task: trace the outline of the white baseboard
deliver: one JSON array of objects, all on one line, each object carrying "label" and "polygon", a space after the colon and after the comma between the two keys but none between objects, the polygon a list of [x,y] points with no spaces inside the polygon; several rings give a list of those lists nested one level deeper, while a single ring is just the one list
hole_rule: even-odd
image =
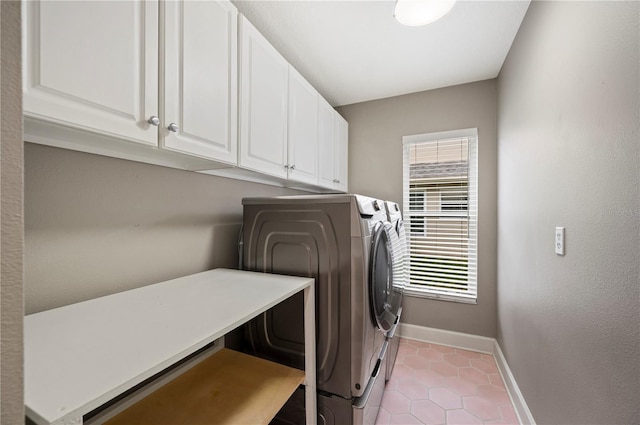
[{"label": "white baseboard", "polygon": [[515,410],[521,424],[524,425],[535,425],[535,421],[515,380],[497,340],[495,340],[494,356],[497,365],[508,392],[511,398]]},{"label": "white baseboard", "polygon": [[494,354],[495,339],[481,336],[420,326],[408,324],[400,323],[399,328],[399,332],[400,336],[405,338],[428,342],[464,349],[490,354]]},{"label": "white baseboard", "polygon": [[404,338],[443,345],[490,354],[494,356],[496,363],[521,424],[524,425],[536,425],[532,415],[512,374],[500,347],[496,339],[487,337],[420,326],[400,323],[398,331],[399,335]]}]

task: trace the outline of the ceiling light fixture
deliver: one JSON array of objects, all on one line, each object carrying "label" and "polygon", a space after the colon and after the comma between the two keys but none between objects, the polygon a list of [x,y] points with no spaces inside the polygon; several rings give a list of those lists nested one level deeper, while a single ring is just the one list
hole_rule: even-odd
[{"label": "ceiling light fixture", "polygon": [[394,16],[401,24],[408,26],[423,26],[434,22],[445,16],[454,6],[456,0],[397,0],[395,5]]}]

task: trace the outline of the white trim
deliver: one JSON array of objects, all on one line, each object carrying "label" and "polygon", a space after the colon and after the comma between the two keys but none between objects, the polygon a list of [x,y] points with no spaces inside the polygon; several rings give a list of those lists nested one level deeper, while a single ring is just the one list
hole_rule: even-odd
[{"label": "white trim", "polygon": [[523,425],[536,425],[535,421],[509,367],[505,357],[496,339],[494,350],[494,357],[502,378],[512,402],[520,423]]},{"label": "white trim", "polygon": [[428,342],[464,349],[490,354],[494,354],[494,349],[495,339],[492,338],[463,333],[420,326],[409,324],[399,323],[399,332],[400,336],[405,338]]},{"label": "white trim", "polygon": [[477,304],[477,297],[467,297],[458,294],[454,295],[436,292],[430,288],[425,288],[424,285],[408,283],[404,289],[404,295],[419,298],[424,298],[442,301],[470,304]]},{"label": "white trim", "polygon": [[521,425],[536,425],[535,421],[518,386],[499,345],[496,339],[482,336],[432,328],[409,324],[400,323],[397,331],[400,337],[415,340],[443,345],[490,354],[494,356],[499,372],[502,378]]},{"label": "white trim", "polygon": [[303,293],[304,315],[304,333],[305,374],[305,414],[306,424],[315,424],[317,420],[316,373],[316,330],[315,319],[316,315],[315,298],[315,281],[311,285],[304,289]]},{"label": "white trim", "polygon": [[466,137],[476,137],[477,139],[478,133],[477,128],[468,128],[466,129],[456,130],[452,130],[440,132],[419,134],[403,136],[402,141],[403,145],[408,144],[417,143],[430,140],[450,139]]}]

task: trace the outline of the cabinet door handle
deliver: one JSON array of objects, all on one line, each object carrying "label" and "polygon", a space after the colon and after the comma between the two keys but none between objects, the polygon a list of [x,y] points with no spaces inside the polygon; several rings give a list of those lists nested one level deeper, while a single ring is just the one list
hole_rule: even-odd
[{"label": "cabinet door handle", "polygon": [[168,127],[167,127],[169,131],[173,132],[177,132],[179,129],[178,125],[174,123],[170,123]]},{"label": "cabinet door handle", "polygon": [[154,126],[158,126],[160,123],[160,121],[158,117],[156,116],[152,116],[146,121],[150,124]]},{"label": "cabinet door handle", "polygon": [[289,165],[284,165],[285,170],[288,170],[289,169]]},{"label": "cabinet door handle", "polygon": [[293,171],[294,169],[295,171],[295,163],[294,165],[292,165],[288,168]]}]

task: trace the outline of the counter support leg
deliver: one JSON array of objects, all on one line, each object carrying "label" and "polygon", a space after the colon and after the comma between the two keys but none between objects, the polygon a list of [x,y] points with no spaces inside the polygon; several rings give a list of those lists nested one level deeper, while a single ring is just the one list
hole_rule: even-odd
[{"label": "counter support leg", "polygon": [[304,313],[305,347],[305,399],[306,425],[314,425],[317,423],[317,407],[316,384],[316,362],[315,309],[315,282],[304,290]]}]

